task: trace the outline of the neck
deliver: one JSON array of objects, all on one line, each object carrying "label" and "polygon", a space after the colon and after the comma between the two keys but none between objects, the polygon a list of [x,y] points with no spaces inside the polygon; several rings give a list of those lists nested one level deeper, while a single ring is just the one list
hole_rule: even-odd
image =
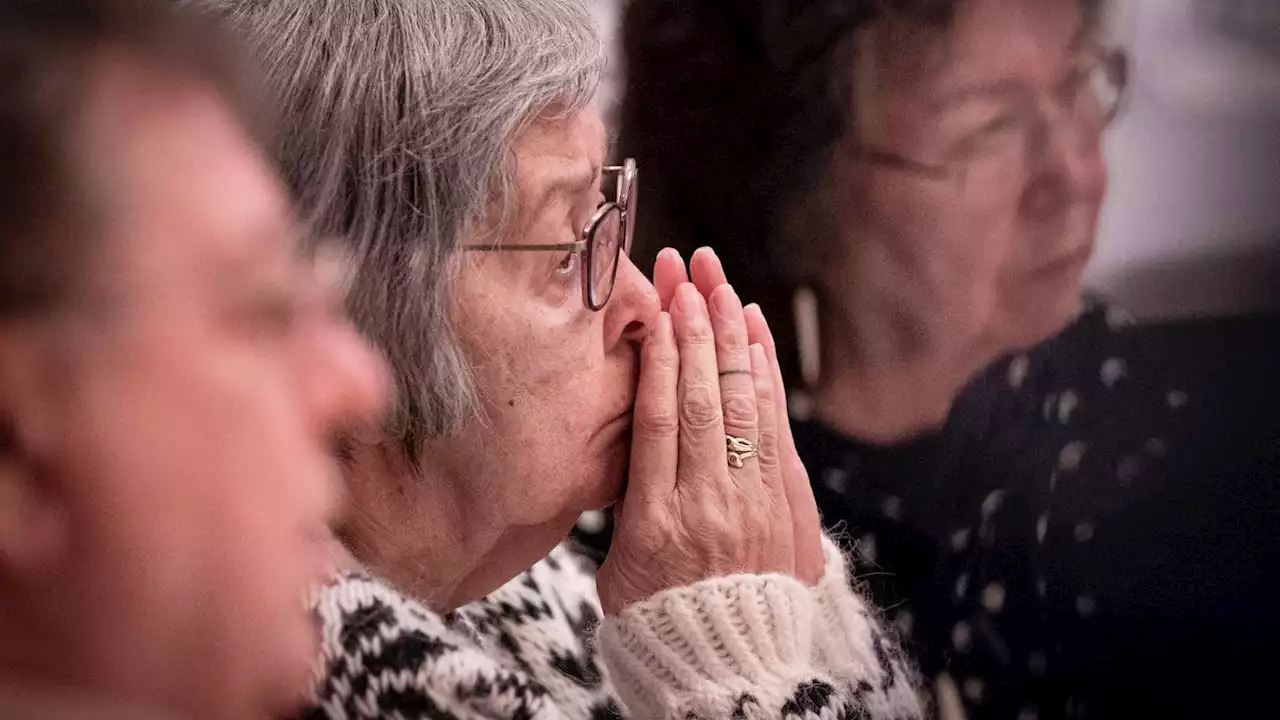
[{"label": "neck", "polygon": [[995,356],[979,342],[958,342],[929,337],[929,329],[891,321],[879,321],[869,313],[853,321],[824,316],[822,322],[823,352],[822,381],[813,392],[815,417],[842,433],[871,443],[888,444],[900,442],[942,426],[959,391]]},{"label": "neck", "polygon": [[354,558],[400,590],[425,603],[436,612],[446,612],[486,596],[541,559],[567,535],[577,515],[555,518],[536,526],[513,526],[508,516],[502,484],[505,480],[476,467],[474,451],[446,441],[430,442],[423,452],[430,461],[415,472],[400,454],[384,444],[356,446],[348,478],[351,508],[340,534]]},{"label": "neck", "polygon": [[429,453],[430,463],[415,471],[402,454],[385,443],[360,445],[355,448],[347,479],[350,494],[349,513],[340,533],[347,547],[358,561],[403,592],[411,594],[436,611],[445,612],[472,599],[470,591],[484,564],[483,559],[501,543],[502,529],[496,518],[486,516],[485,510],[494,506],[475,496],[473,485],[455,480],[461,475],[450,471],[450,462],[438,453]]}]

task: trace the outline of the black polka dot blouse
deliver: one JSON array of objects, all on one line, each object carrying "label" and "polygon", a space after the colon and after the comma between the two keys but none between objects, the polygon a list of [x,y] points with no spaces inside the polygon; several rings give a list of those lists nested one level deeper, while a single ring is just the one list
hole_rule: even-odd
[{"label": "black polka dot blouse", "polygon": [[[1064,332],[1030,351],[996,362],[963,390],[942,429],[894,446],[877,446],[839,435],[817,421],[792,421],[826,527],[855,541],[860,551],[860,582],[898,630],[932,688],[939,717],[1015,720],[1120,717],[1250,717],[1276,714],[1280,673],[1280,328],[1280,316],[1139,326],[1115,309],[1095,304]],[[575,532],[603,558],[612,526],[607,514],[587,513]]]}]

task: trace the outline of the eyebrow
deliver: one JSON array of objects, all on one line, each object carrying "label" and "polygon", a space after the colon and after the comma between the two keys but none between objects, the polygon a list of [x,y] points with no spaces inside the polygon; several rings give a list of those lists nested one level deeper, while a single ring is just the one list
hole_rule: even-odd
[{"label": "eyebrow", "polygon": [[[1020,82],[1010,79],[1003,79],[995,81],[959,88],[946,93],[930,104],[933,113],[939,113],[975,99],[1000,99],[1010,97],[1023,91],[1024,87]],[[1082,46],[1090,31],[1082,24],[1076,31],[1065,47],[1065,54],[1075,54]]]},{"label": "eyebrow", "polygon": [[577,195],[585,192],[598,183],[602,172],[602,166],[592,160],[589,172],[585,173],[574,171],[555,174],[536,199],[533,207],[536,212],[541,213],[551,200],[556,197],[572,198]]},{"label": "eyebrow", "polygon": [[[293,224],[280,225],[271,219],[257,220],[252,228],[244,234],[250,239],[229,254],[223,254],[211,260],[215,272],[221,281],[243,285],[247,282],[251,284],[260,283],[265,276],[274,275],[281,255],[285,255],[288,266],[287,272],[292,275],[308,267],[310,263],[308,248],[302,240],[302,229]],[[287,234],[294,245],[287,249],[280,246],[281,238]]]}]

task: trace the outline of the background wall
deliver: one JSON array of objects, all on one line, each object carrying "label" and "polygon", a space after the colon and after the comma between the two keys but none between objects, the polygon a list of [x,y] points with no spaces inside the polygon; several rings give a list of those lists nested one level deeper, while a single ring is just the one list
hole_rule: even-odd
[{"label": "background wall", "polygon": [[1134,56],[1133,90],[1129,105],[1108,138],[1107,150],[1111,169],[1111,190],[1100,229],[1099,248],[1087,273],[1087,282],[1145,317],[1227,313],[1280,306],[1280,0],[1120,0],[1116,36]]}]

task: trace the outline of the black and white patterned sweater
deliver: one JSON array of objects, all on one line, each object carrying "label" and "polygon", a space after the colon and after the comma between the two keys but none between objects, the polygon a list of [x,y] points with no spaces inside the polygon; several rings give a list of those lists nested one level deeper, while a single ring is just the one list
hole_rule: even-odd
[{"label": "black and white patterned sweater", "polygon": [[592,562],[565,545],[484,599],[442,616],[365,573],[349,573],[319,591],[314,602],[323,626],[319,684],[307,720],[392,718],[549,719],[594,720],[608,718],[922,718],[915,677],[892,639],[882,631],[874,614],[850,588],[843,555],[828,541],[828,572],[815,589],[780,575],[746,575],[715,579],[660,593],[602,621]]}]

